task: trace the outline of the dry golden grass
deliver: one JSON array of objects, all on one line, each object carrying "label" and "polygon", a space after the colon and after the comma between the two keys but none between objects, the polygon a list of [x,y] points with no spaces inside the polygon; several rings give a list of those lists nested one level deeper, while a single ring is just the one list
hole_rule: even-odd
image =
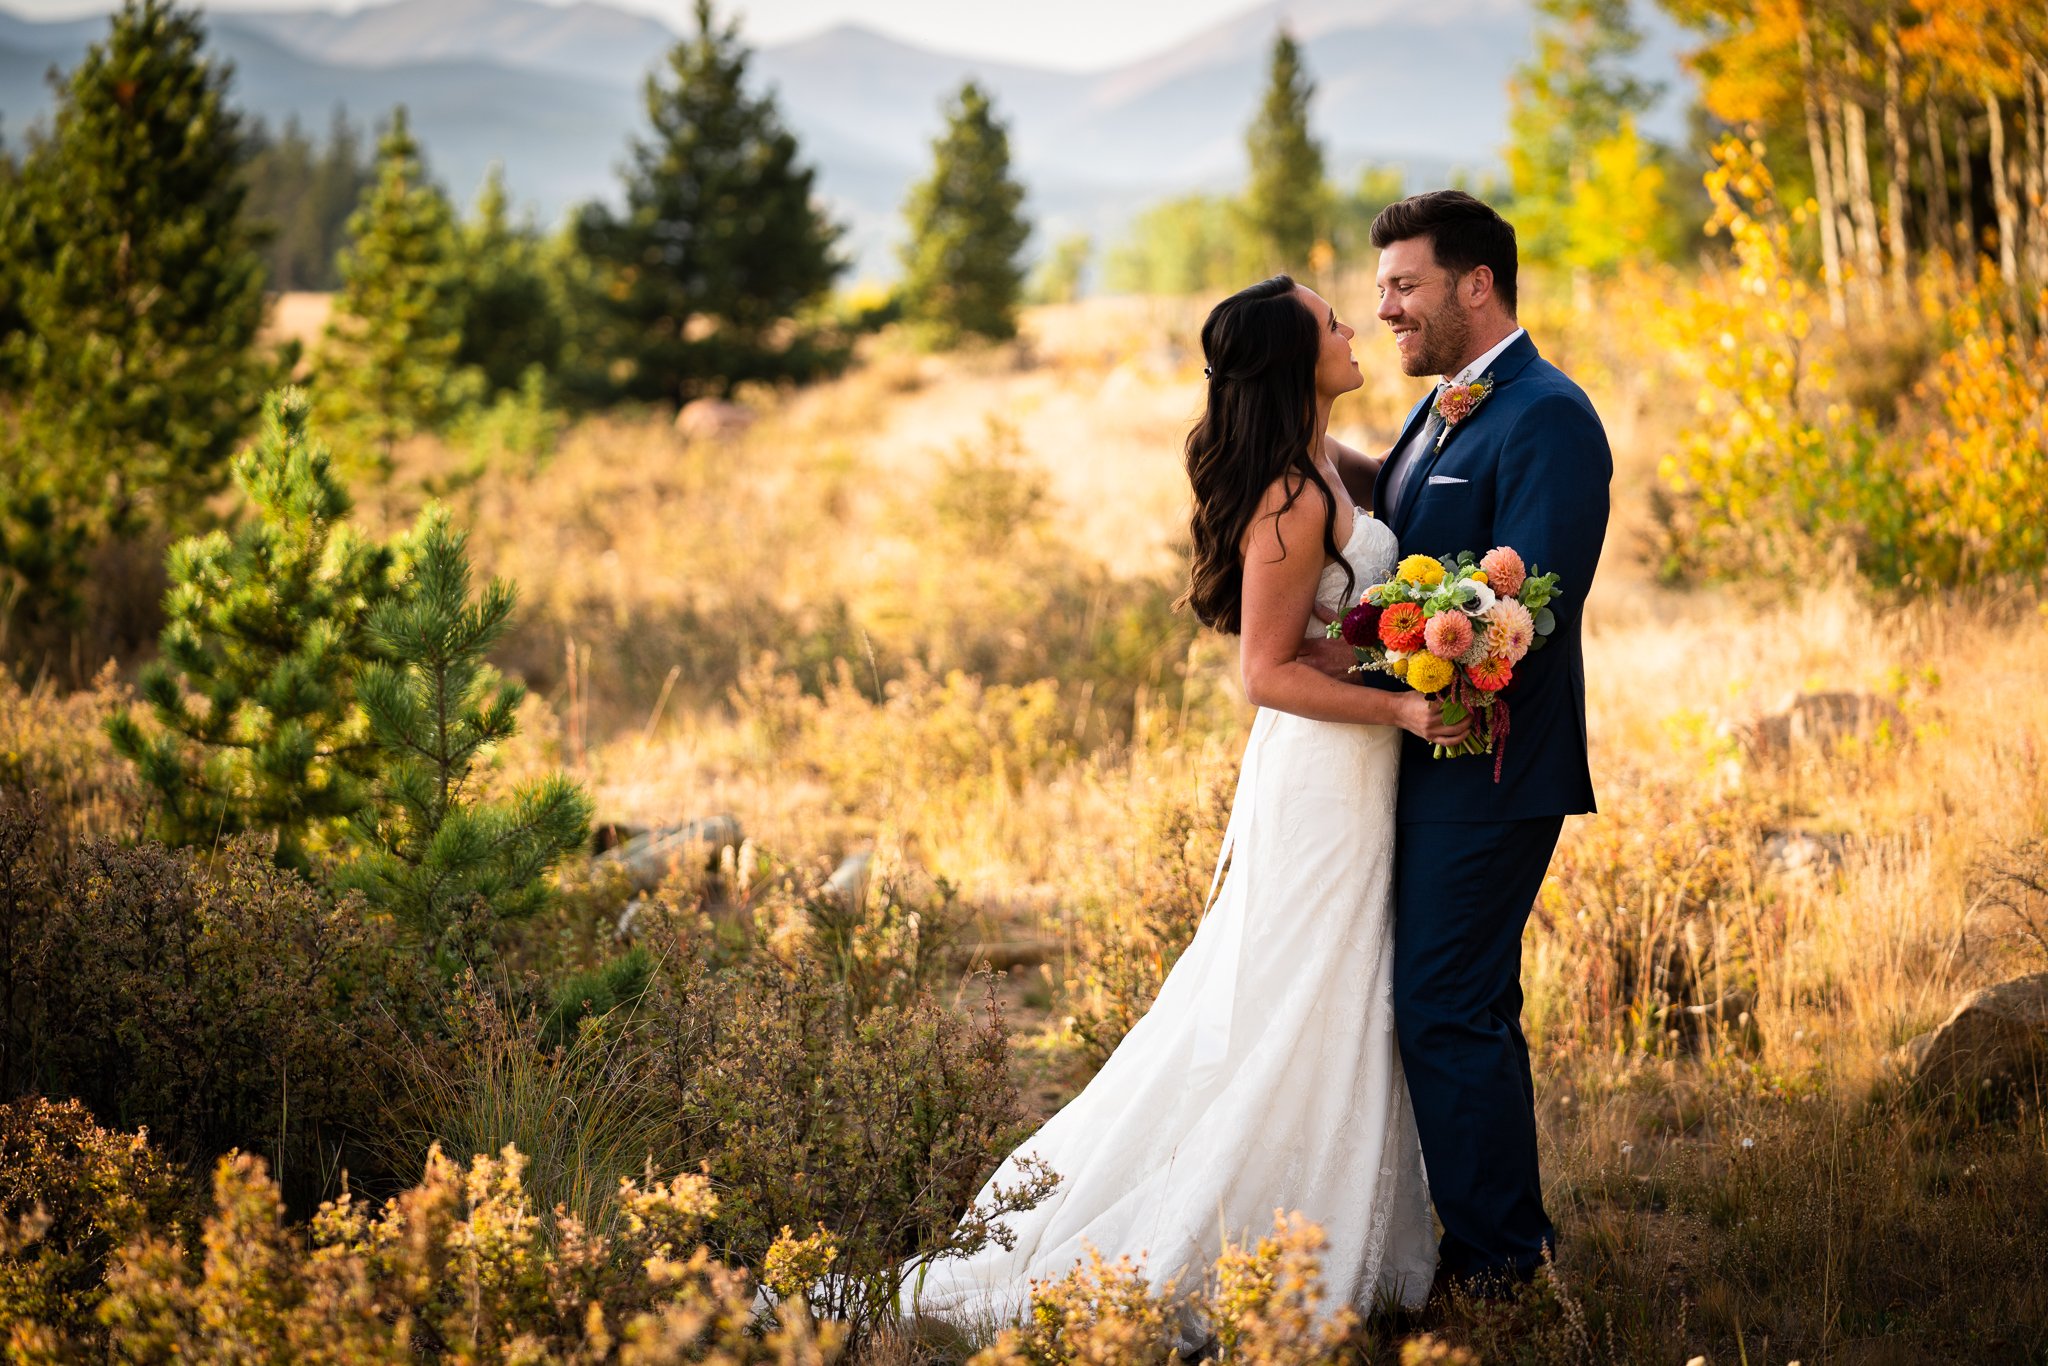
[{"label": "dry golden grass", "polygon": [[[2047,967],[1976,893],[1987,855],[2048,829],[2048,616],[2032,598],[1878,604],[1852,587],[1660,588],[1641,560],[1657,461],[1682,417],[1642,329],[1671,282],[1635,280],[1601,320],[1575,319],[1534,293],[1524,312],[1539,345],[1587,383],[1616,447],[1615,520],[1586,620],[1593,760],[1603,815],[1571,822],[1525,948],[1528,1012],[1553,1209],[1566,1233],[1562,1272],[1580,1299],[1457,1309],[1437,1326],[1489,1359],[1580,1360],[1738,1360],[2042,1360],[2048,1284],[2024,1230],[2048,1220],[2048,1132],[2037,1109],[1979,1126],[1917,1113],[1887,1089],[1885,1058],[1976,985]],[[481,568],[519,583],[525,620],[505,659],[539,691],[509,767],[564,762],[597,792],[601,817],[651,825],[731,810],[753,839],[791,860],[829,860],[884,831],[962,890],[982,942],[1036,941],[1048,966],[1008,988],[1047,1105],[1085,1075],[1068,1015],[1104,1004],[1088,969],[1166,865],[1214,834],[1247,722],[1228,645],[1164,614],[1186,507],[1179,445],[1200,398],[1197,304],[1123,299],[1033,311],[1020,344],[966,356],[923,358],[882,337],[847,376],[793,395],[755,395],[752,430],[726,443],[682,441],[661,414],[585,419],[542,461],[492,464],[433,440],[404,451],[398,481],[364,496],[366,520],[392,527],[437,495],[471,528]],[[1801,691],[1867,694],[1899,708],[1901,728],[1773,758],[1751,754],[1740,730]],[[1368,284],[1333,289],[1372,382],[1339,418],[1349,440],[1383,446],[1416,392],[1371,321]],[[1652,989],[1656,962],[1679,965],[1668,994],[1699,1005],[1742,992],[1762,1049],[1723,1029],[1692,1049]],[[1773,838],[1805,836],[1829,855],[1802,869],[1769,858]],[[1156,848],[1159,828],[1182,830],[1186,848]]]}]

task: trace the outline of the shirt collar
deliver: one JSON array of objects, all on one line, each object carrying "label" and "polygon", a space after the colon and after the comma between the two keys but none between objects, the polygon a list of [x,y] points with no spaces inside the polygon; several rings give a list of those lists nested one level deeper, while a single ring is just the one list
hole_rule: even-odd
[{"label": "shirt collar", "polygon": [[1446,385],[1466,385],[1484,375],[1493,362],[1511,345],[1526,334],[1525,328],[1517,327],[1514,331],[1455,375],[1441,382],[1439,387]]}]

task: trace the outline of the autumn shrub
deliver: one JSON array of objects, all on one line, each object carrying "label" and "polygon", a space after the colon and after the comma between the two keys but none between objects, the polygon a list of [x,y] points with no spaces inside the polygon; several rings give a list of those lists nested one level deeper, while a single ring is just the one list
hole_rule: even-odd
[{"label": "autumn shrub", "polygon": [[970,1366],[1083,1366],[1088,1363],[1170,1366],[1183,1362],[1220,1360],[1252,1366],[1330,1366],[1351,1359],[1346,1345],[1360,1323],[1355,1310],[1325,1302],[1319,1261],[1328,1244],[1321,1230],[1300,1216],[1276,1212],[1273,1232],[1248,1244],[1227,1243],[1201,1284],[1153,1285],[1142,1264],[1125,1257],[1111,1264],[1091,1248],[1087,1260],[1059,1279],[1034,1283],[1027,1320],[974,1358]]},{"label": "autumn shrub", "polygon": [[0,941],[6,949],[7,1060],[10,1086],[83,1099],[103,1122],[122,1128],[145,1127],[173,1162],[202,1165],[232,1146],[265,1152],[277,1160],[296,1199],[309,1200],[349,1162],[354,1126],[375,1113],[381,1084],[374,1043],[428,999],[414,959],[398,949],[386,924],[362,918],[353,904],[334,905],[298,876],[273,865],[266,847],[248,837],[229,841],[217,855],[92,841],[64,848],[49,839],[38,803],[0,794]]},{"label": "autumn shrub", "polygon": [[32,1096],[0,1107],[0,1322],[35,1322],[60,1339],[79,1340],[90,1335],[109,1256],[148,1227],[165,1227],[175,1220],[181,1203],[177,1180],[140,1134],[116,1134],[98,1126],[85,1106],[76,1101],[55,1102]]},{"label": "autumn shrub", "polygon": [[1069,966],[1063,986],[1069,1024],[1090,1063],[1098,1068],[1146,1011],[1199,925],[1215,872],[1229,796],[1227,787],[1205,803],[1180,794],[1150,796],[1139,806],[1109,860],[1061,924]]},{"label": "autumn shrub", "polygon": [[1902,421],[1886,439],[1885,456],[1899,472],[1906,497],[1905,518],[1884,538],[1874,538],[1866,553],[1867,571],[1882,582],[1924,588],[2037,582],[2048,565],[2048,336],[2016,327],[2009,301],[1987,262],[1979,280],[1953,280],[1940,332],[1947,345],[1912,391]]},{"label": "autumn shrub", "polygon": [[1694,392],[1691,416],[1660,470],[1664,484],[1654,505],[1660,524],[1655,543],[1659,571],[1667,578],[1777,576],[1827,569],[1826,557],[1864,530],[1867,518],[1895,516],[1902,499],[1887,471],[1873,459],[1868,423],[1835,395],[1835,347],[1815,328],[1813,291],[1800,272],[1791,229],[1805,217],[1779,203],[1762,142],[1731,135],[1718,145],[1704,181],[1714,207],[1708,233],[1727,235],[1734,265],[1709,267],[1689,299],[1661,318],[1662,341]]},{"label": "autumn shrub", "polygon": [[142,810],[140,790],[132,768],[119,758],[101,727],[107,712],[126,703],[130,693],[110,663],[84,688],[69,692],[46,680],[27,686],[0,664],[0,791],[39,792],[48,803],[48,817],[55,833],[68,837],[125,833],[138,827]]},{"label": "autumn shrub", "polygon": [[757,1266],[783,1230],[828,1230],[836,1245],[829,1272],[812,1290],[812,1304],[822,1315],[849,1320],[856,1333],[891,1315],[912,1257],[970,1248],[990,1234],[981,1225],[957,1226],[981,1184],[1021,1134],[1023,1111],[1010,1077],[1008,1042],[992,992],[979,1019],[966,1018],[925,997],[856,1014],[849,1009],[848,989],[811,958],[758,957],[715,971],[685,936],[676,935],[641,1009],[654,1074],[669,1088],[664,1107],[674,1117],[682,1166],[702,1163],[723,1203],[712,1246],[729,1262]]},{"label": "autumn shrub", "polygon": [[308,1239],[283,1223],[280,1196],[260,1160],[244,1153],[221,1158],[214,1179],[214,1210],[201,1231],[199,1257],[154,1232],[133,1241],[114,1259],[103,1315],[115,1356],[134,1363],[221,1360],[327,1363],[497,1362],[579,1366],[705,1362],[817,1366],[835,1358],[841,1334],[791,1306],[759,1326],[749,1277],[713,1261],[696,1240],[719,1203],[698,1176],[620,1185],[621,1227],[610,1235],[591,1232],[565,1211],[547,1228],[524,1187],[525,1158],[514,1149],[459,1165],[435,1149],[420,1183],[373,1211],[346,1194],[321,1206]]}]

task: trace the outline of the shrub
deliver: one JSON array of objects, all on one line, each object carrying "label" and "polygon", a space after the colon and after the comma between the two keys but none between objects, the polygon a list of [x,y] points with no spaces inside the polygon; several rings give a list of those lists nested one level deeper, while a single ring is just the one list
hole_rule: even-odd
[{"label": "shrub", "polygon": [[[828,1229],[837,1245],[830,1276],[812,1294],[814,1309],[848,1320],[856,1333],[893,1314],[906,1266],[915,1255],[963,1247],[958,1222],[984,1180],[1019,1136],[1022,1108],[1010,1079],[1008,1043],[992,991],[980,1021],[968,1021],[925,998],[854,1017],[844,988],[810,960],[757,960],[714,974],[690,944],[682,941],[658,974],[643,1011],[658,1074],[667,1080],[684,1164],[701,1160],[722,1198],[713,1244],[726,1259],[757,1266],[784,1229]],[[965,1246],[977,1246],[989,1232],[970,1221]],[[1027,1207],[1044,1191],[1022,1192]]]},{"label": "shrub", "polygon": [[[970,1366],[1075,1366],[1098,1362],[1167,1366],[1177,1362],[1220,1359],[1255,1366],[1329,1366],[1346,1359],[1345,1344],[1359,1322],[1352,1309],[1324,1306],[1319,1260],[1328,1243],[1320,1229],[1298,1215],[1276,1214],[1274,1232],[1249,1246],[1226,1244],[1206,1284],[1153,1287],[1141,1266],[1126,1258],[1111,1265],[1091,1249],[1087,1262],[1057,1280],[1035,1283],[1027,1324],[1004,1333],[992,1347],[975,1357]],[[1190,1339],[1203,1346],[1183,1352],[1175,1350],[1174,1338]]]},{"label": "shrub", "polygon": [[126,703],[129,694],[110,663],[97,675],[88,689],[65,693],[45,682],[27,688],[0,664],[0,791],[36,792],[49,800],[48,819],[59,834],[70,837],[135,829],[140,812],[140,795],[132,768],[116,755],[101,726],[107,712]]},{"label": "shrub", "polygon": [[78,1338],[90,1331],[109,1255],[149,1226],[166,1224],[176,1213],[178,1193],[170,1172],[140,1134],[115,1134],[97,1126],[82,1103],[31,1097],[0,1107],[0,1321],[40,1323],[62,1338]]},{"label": "shrub", "polygon": [[425,993],[410,955],[398,953],[386,923],[362,919],[353,905],[331,906],[309,884],[271,862],[267,849],[249,837],[229,841],[219,856],[91,841],[63,851],[47,840],[39,804],[0,797],[0,945],[4,943],[9,1082],[83,1099],[102,1120],[123,1128],[146,1127],[173,1162],[198,1164],[235,1145],[271,1152],[298,1198],[308,1198],[338,1170],[351,1124],[374,1111],[381,1077],[366,1061],[390,1028],[418,1010]]},{"label": "shrub", "polygon": [[576,1364],[716,1362],[817,1366],[836,1357],[840,1332],[788,1307],[766,1332],[756,1332],[749,1278],[712,1261],[694,1239],[718,1204],[700,1177],[620,1185],[625,1224],[615,1236],[594,1234],[564,1213],[549,1237],[523,1186],[525,1158],[513,1148],[462,1167],[432,1151],[422,1181],[373,1215],[346,1194],[323,1205],[313,1224],[312,1250],[281,1223],[278,1192],[258,1158],[237,1154],[221,1159],[214,1178],[215,1210],[201,1231],[205,1254],[196,1264],[176,1243],[152,1234],[129,1245],[113,1265],[103,1316],[119,1359],[139,1363],[233,1359],[347,1364],[446,1360]]},{"label": "shrub", "polygon": [[1099,1067],[1151,1005],[1165,979],[1195,933],[1202,918],[1222,838],[1221,820],[1227,816],[1227,788],[1219,801],[1198,804],[1179,797],[1152,800],[1140,811],[1116,860],[1098,886],[1088,889],[1077,913],[1065,924],[1073,975],[1065,985],[1070,1024],[1090,1065]]}]

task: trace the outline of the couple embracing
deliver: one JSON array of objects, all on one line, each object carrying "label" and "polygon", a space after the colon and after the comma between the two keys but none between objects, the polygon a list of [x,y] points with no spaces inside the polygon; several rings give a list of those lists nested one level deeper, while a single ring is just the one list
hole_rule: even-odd
[{"label": "couple embracing", "polygon": [[[1223,300],[1203,325],[1207,404],[1187,443],[1194,548],[1188,602],[1207,625],[1240,636],[1242,679],[1257,712],[1231,811],[1220,892],[1150,1008],[1083,1092],[1026,1141],[990,1182],[1014,1186],[1027,1156],[1060,1174],[1059,1187],[1033,1210],[1006,1219],[1015,1244],[929,1267],[917,1292],[917,1312],[986,1323],[1026,1311],[1032,1281],[1062,1277],[1089,1250],[1141,1259],[1154,1286],[1197,1285],[1222,1240],[1264,1232],[1276,1209],[1301,1210],[1328,1235],[1323,1284],[1331,1304],[1420,1306],[1439,1282],[1497,1295],[1535,1274],[1557,1237],[1542,1201],[1530,1065],[1521,1026],[1520,940],[1565,817],[1595,809],[1586,744],[1580,608],[1594,576],[1607,523],[1611,452],[1583,391],[1544,359],[1517,321],[1514,229],[1479,199],[1446,190],[1390,205],[1373,224],[1380,308],[1406,374],[1443,376],[1380,460],[1327,435],[1332,403],[1363,383],[1348,324],[1321,297],[1281,275]],[[1550,646],[1514,670],[1512,739],[1500,759],[1431,757],[1466,734],[1433,699],[1383,675],[1349,673],[1353,652],[1323,630],[1409,554],[1481,553],[1505,545],[1562,581]],[[1484,379],[1486,401],[1445,421],[1437,396]]]}]

